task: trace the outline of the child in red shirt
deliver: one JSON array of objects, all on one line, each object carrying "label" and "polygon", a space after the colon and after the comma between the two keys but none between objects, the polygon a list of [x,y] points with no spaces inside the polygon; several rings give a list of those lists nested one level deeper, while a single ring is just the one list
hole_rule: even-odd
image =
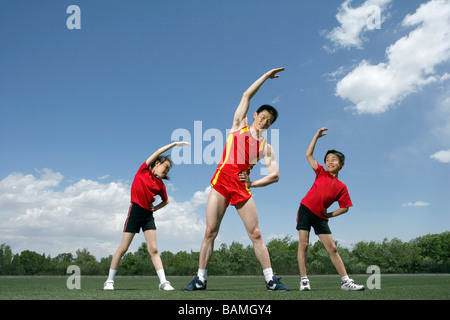
[{"label": "child in red shirt", "polygon": [[[306,152],[306,156],[309,163],[316,174],[316,179],[311,189],[302,200],[297,215],[297,229],[299,233],[298,261],[301,278],[299,291],[307,291],[311,290],[306,271],[306,254],[309,242],[309,234],[312,226],[315,232],[324,245],[330,256],[332,262],[341,277],[341,290],[364,290],[364,286],[356,284],[353,280],[348,277],[346,270],[332,237],[328,224],[328,218],[334,217],[346,213],[352,204],[346,185],[338,180],[338,174],[344,165],[345,157],[341,152],[334,150],[329,150],[324,159],[326,170],[320,165],[317,162],[313,156],[314,149],[318,139],[326,134],[327,128],[321,128],[315,135]],[[337,200],[340,208],[332,212],[327,212],[327,209]]]},{"label": "child in red shirt", "polygon": [[[185,146],[191,144],[186,142],[172,142],[172,143],[160,148],[151,155],[139,168],[134,178],[131,189],[131,203],[126,221],[125,222],[121,244],[115,253],[112,259],[107,280],[104,284],[104,290],[114,290],[114,279],[118,269],[120,261],[128,249],[136,233],[139,233],[142,228],[147,245],[147,248],[160,281],[159,290],[169,291],[174,290],[169,281],[166,280],[165,274],[156,244],[156,226],[154,220],[153,213],[162,208],[168,204],[168,199],[165,186],[162,179],[167,179],[167,175],[172,165],[170,159],[162,154],[175,146]],[[158,205],[153,206],[156,195],[160,196],[161,201]]]}]

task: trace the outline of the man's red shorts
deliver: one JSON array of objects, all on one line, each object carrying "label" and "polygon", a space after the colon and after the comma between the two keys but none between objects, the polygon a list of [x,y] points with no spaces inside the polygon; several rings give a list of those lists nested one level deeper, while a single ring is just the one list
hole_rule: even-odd
[{"label": "man's red shorts", "polygon": [[211,186],[218,192],[225,197],[227,201],[227,205],[235,205],[240,202],[248,200],[252,196],[251,192],[249,188],[247,188],[246,183],[240,181],[237,174],[235,178],[224,173],[217,169],[211,181]]}]

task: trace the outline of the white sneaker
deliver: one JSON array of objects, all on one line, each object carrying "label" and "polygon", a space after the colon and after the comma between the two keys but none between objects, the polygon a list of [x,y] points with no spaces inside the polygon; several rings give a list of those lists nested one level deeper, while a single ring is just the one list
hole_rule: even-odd
[{"label": "white sneaker", "polygon": [[165,291],[173,291],[174,289],[171,285],[169,281],[165,281],[167,282],[161,283],[159,285],[159,289]]},{"label": "white sneaker", "polygon": [[302,291],[309,291],[311,290],[310,286],[309,279],[305,279],[300,281],[300,285],[299,290]]},{"label": "white sneaker", "polygon": [[355,283],[355,281],[351,279],[346,280],[348,281],[341,282],[341,290],[346,291],[361,291],[365,289],[363,285],[359,285]]},{"label": "white sneaker", "polygon": [[107,290],[112,291],[114,290],[114,281],[112,280],[108,280],[104,283],[104,287],[103,290]]}]

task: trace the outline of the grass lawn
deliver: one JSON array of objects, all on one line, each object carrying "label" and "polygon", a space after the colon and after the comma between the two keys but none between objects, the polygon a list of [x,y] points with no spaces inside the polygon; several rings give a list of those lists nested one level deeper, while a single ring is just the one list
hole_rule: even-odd
[{"label": "grass lawn", "polygon": [[[209,277],[207,291],[183,292],[179,289],[191,281],[193,277],[168,277],[176,291],[167,292],[158,291],[158,277],[116,277],[115,291],[103,291],[104,277],[81,277],[81,288],[69,290],[66,285],[67,277],[0,277],[0,307],[4,314],[11,314],[34,317],[41,314],[51,318],[69,317],[74,318],[81,317],[114,319],[139,316],[156,318],[181,319],[239,319],[246,318],[259,319],[277,319],[289,316],[324,318],[340,315],[369,316],[373,319],[377,316],[392,318],[398,316],[402,318],[407,314],[416,316],[429,315],[430,309],[435,314],[445,314],[446,305],[450,299],[450,275],[381,275],[381,289],[366,290],[359,292],[344,292],[340,290],[339,276],[310,276],[311,292],[300,292],[298,288],[299,276],[285,276],[281,281],[292,288],[289,292],[266,292],[263,277]],[[357,283],[365,285],[369,275],[352,276]]]},{"label": "grass lawn", "polygon": [[66,285],[67,277],[0,277],[0,300],[446,300],[450,300],[450,275],[381,275],[381,289],[367,289],[366,282],[370,275],[352,276],[355,281],[366,286],[366,290],[359,292],[341,292],[340,287],[340,280],[338,276],[310,276],[311,292],[300,292],[298,288],[299,276],[288,276],[282,277],[282,281],[292,289],[288,292],[269,292],[265,290],[263,277],[219,277],[209,276],[207,291],[183,292],[178,289],[191,281],[192,277],[167,277],[176,291],[166,292],[158,291],[158,279],[154,277],[116,277],[115,286],[115,291],[102,291],[105,277],[81,277],[81,289],[75,289],[69,290]]}]

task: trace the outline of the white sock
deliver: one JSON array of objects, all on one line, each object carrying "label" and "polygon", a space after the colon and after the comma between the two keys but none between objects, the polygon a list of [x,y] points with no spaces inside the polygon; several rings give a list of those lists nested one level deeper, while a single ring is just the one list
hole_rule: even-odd
[{"label": "white sock", "polygon": [[109,269],[109,274],[107,280],[108,281],[114,281],[114,278],[117,272],[117,270],[111,269]]},{"label": "white sock", "polygon": [[301,277],[301,281],[309,281],[308,277],[306,275],[305,277]]},{"label": "white sock", "polygon": [[264,269],[263,271],[265,279],[265,280],[267,283],[272,280],[273,276],[273,272],[272,268],[266,268],[268,269]]},{"label": "white sock", "polygon": [[198,269],[198,271],[197,275],[202,282],[205,282],[207,278],[207,269]]},{"label": "white sock", "polygon": [[346,276],[342,277],[341,276],[341,281],[344,282],[348,280],[349,280],[349,278],[347,274]]},{"label": "white sock", "polygon": [[156,271],[160,281],[160,283],[165,283],[167,281],[165,275],[164,269],[161,269]]}]

